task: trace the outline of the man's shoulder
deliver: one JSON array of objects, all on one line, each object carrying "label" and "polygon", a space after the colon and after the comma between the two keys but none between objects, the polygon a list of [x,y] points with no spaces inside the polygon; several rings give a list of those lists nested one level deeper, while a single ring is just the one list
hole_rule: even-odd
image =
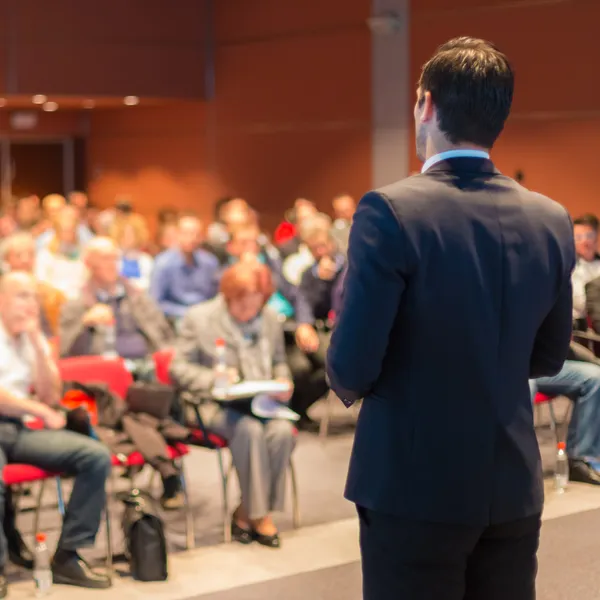
[{"label": "man's shoulder", "polygon": [[215,270],[220,267],[219,259],[212,253],[200,247],[194,254],[195,259],[199,265],[210,268]]},{"label": "man's shoulder", "polygon": [[192,306],[187,309],[184,318],[189,321],[200,322],[211,321],[220,311],[222,304],[221,300],[218,296],[213,299],[201,302]]}]

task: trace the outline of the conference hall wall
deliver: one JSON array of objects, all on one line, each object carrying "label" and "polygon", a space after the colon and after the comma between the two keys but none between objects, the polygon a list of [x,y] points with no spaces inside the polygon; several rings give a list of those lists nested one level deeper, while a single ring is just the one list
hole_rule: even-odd
[{"label": "conference hall wall", "polygon": [[365,21],[370,13],[369,0],[304,0],[300,2],[282,2],[278,0],[230,0],[215,3],[216,14],[215,95],[213,101],[124,110],[92,111],[89,148],[89,171],[92,196],[102,204],[109,204],[117,193],[130,193],[141,211],[149,215],[162,206],[195,207],[208,218],[215,198],[226,192],[242,194],[261,211],[266,227],[273,227],[297,195],[315,199],[322,208],[329,209],[331,197],[342,190],[359,195],[369,188],[371,177],[371,37]]},{"label": "conference hall wall", "polygon": [[[600,2],[593,0],[455,0],[451,3],[446,0],[414,0],[411,11],[411,48],[412,80],[417,82],[420,66],[439,43],[457,35],[472,35],[493,40],[511,57],[518,75],[513,115],[494,153],[494,159],[501,170],[512,177],[519,170],[525,174],[524,185],[551,196],[563,204],[575,215],[587,211],[600,212],[597,177],[600,142],[600,80],[593,71],[600,60],[597,25],[600,19]],[[410,168],[419,168],[414,158]]]}]

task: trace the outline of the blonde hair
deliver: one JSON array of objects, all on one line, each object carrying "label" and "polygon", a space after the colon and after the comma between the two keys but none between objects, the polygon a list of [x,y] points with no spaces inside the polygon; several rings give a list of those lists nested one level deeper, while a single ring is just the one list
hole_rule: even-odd
[{"label": "blonde hair", "polygon": [[138,214],[133,214],[116,218],[110,230],[110,237],[113,239],[117,246],[120,246],[121,240],[127,228],[131,227],[134,233],[137,247],[142,248],[148,243],[149,237],[148,227],[147,226],[144,218]]},{"label": "blonde hair", "polygon": [[26,244],[35,249],[35,238],[29,232],[17,232],[4,239],[0,244],[0,261],[6,261],[9,254],[21,245]]}]

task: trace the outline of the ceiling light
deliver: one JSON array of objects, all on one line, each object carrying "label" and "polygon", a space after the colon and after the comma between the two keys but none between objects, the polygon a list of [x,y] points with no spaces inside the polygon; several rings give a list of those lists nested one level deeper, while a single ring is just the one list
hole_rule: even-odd
[{"label": "ceiling light", "polygon": [[32,102],[35,104],[44,104],[47,100],[47,96],[39,94],[38,95],[34,95],[32,98]]},{"label": "ceiling light", "polygon": [[95,100],[91,99],[85,99],[82,104],[83,108],[87,109],[91,109],[95,107],[96,103],[95,104]]},{"label": "ceiling light", "polygon": [[124,104],[128,106],[134,106],[138,104],[139,104],[139,97],[135,96],[126,96],[124,99]]},{"label": "ceiling light", "polygon": [[57,103],[55,102],[45,102],[42,107],[44,111],[48,112],[52,112],[57,111],[59,107]]}]

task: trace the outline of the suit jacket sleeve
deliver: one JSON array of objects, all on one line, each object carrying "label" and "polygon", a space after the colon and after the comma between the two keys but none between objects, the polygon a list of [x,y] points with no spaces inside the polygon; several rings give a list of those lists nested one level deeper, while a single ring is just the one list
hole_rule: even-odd
[{"label": "suit jacket sleeve", "polygon": [[596,278],[586,286],[586,311],[588,316],[591,320],[594,331],[600,334],[600,278]]},{"label": "suit jacket sleeve", "polygon": [[348,258],[348,269],[345,280],[345,293],[328,353],[328,375],[331,387],[348,407],[355,401],[368,395],[373,388],[380,374],[390,335],[406,284],[406,270],[407,256],[403,231],[387,197],[377,192],[371,192],[364,197],[359,204],[351,231]]},{"label": "suit jacket sleeve", "polygon": [[196,322],[196,312],[192,309],[186,313],[181,322],[179,334],[175,349],[175,353],[170,368],[170,374],[176,384],[186,391],[193,393],[209,392],[214,382],[214,373],[210,357],[203,352],[200,345],[202,333]]},{"label": "suit jacket sleeve", "polygon": [[573,321],[572,323],[573,297],[571,276],[575,263],[575,255],[571,221],[567,215],[566,221],[568,225],[565,235],[565,241],[566,253],[563,259],[564,270],[561,288],[554,303],[537,332],[530,362],[530,377],[534,378],[552,376],[556,375],[562,368],[568,353],[572,335]]},{"label": "suit jacket sleeve", "polygon": [[83,325],[83,317],[86,311],[86,306],[79,300],[72,300],[67,302],[61,307],[59,330],[59,353],[61,357],[65,357],[83,355],[89,354],[92,334],[91,329]]}]

